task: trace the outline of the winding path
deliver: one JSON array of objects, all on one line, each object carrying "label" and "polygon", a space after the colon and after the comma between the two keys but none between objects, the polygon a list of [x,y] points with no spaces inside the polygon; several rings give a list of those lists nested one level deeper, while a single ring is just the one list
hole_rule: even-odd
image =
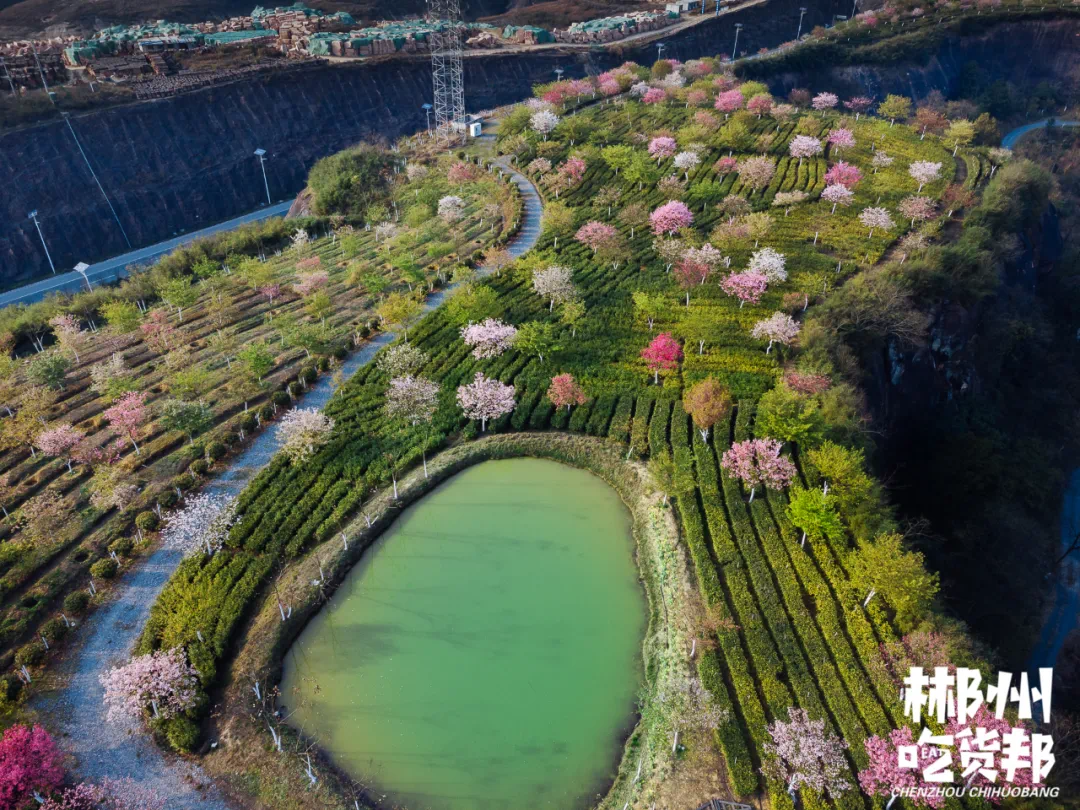
[{"label": "winding path", "polygon": [[[51,718],[50,726],[61,734],[63,748],[78,758],[78,774],[88,780],[129,777],[169,797],[169,810],[226,810],[228,803],[198,766],[162,751],[134,721],[123,726],[106,722],[100,676],[112,666],[129,658],[152,606],[182,558],[175,550],[159,548],[116,583],[112,600],[98,609],[78,632],[80,643],[72,647],[60,671],[65,683],[47,694],[34,695],[33,706]],[[278,423],[274,423],[251,442],[225,472],[207,485],[206,493],[235,495],[271,460],[278,447]],[[539,238],[542,200],[532,183],[503,160],[496,161],[523,193],[523,217],[520,229],[506,246],[515,259],[534,247]],[[377,352],[395,338],[391,333],[380,333],[347,359],[342,368],[346,379],[371,360]],[[304,407],[324,408],[334,392],[330,375],[323,375],[303,399]],[[448,291],[440,291],[427,298],[424,312],[441,305]]]}]

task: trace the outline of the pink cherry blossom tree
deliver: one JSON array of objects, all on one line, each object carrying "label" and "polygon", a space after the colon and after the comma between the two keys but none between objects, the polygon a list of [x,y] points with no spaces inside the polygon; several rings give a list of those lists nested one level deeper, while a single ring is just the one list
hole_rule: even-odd
[{"label": "pink cherry blossom tree", "polygon": [[743,107],[745,103],[745,99],[741,92],[736,89],[731,89],[720,93],[715,102],[714,107],[719,111],[725,113],[725,117]]},{"label": "pink cherry blossom tree", "polygon": [[751,337],[760,340],[768,340],[766,355],[770,352],[773,344],[777,342],[787,346],[798,336],[800,329],[800,325],[787,314],[782,312],[775,312],[768,318],[757,322],[751,330]]},{"label": "pink cherry blossom tree", "polygon": [[571,374],[563,373],[553,377],[546,393],[548,399],[557,409],[565,406],[568,412],[572,405],[583,405],[588,399],[584,390]]},{"label": "pink cherry blossom tree", "polygon": [[737,159],[731,156],[725,156],[716,161],[713,167],[715,172],[721,176],[721,178],[728,173],[736,169],[738,165]]},{"label": "pink cherry blossom tree", "polygon": [[855,113],[856,117],[857,122],[861,115],[865,113],[873,106],[873,99],[863,96],[856,96],[844,102],[844,107],[850,111]]},{"label": "pink cherry blossom tree", "polygon": [[281,449],[294,464],[302,463],[315,454],[317,450],[328,442],[332,434],[336,422],[315,408],[294,408],[286,413],[278,425],[278,436]]},{"label": "pink cherry blossom tree", "polygon": [[844,149],[850,148],[855,146],[856,140],[853,133],[850,129],[841,127],[833,129],[828,134],[827,141],[832,147],[833,151],[838,154]]},{"label": "pink cherry blossom tree", "polygon": [[740,179],[744,185],[755,191],[760,190],[768,186],[775,174],[775,165],[771,157],[763,156],[755,156],[742,161],[738,168]]},{"label": "pink cherry blossom tree", "polygon": [[641,101],[646,104],[656,104],[663,103],[667,98],[667,94],[664,89],[656,87],[650,87],[645,93]]},{"label": "pink cherry blossom tree", "polygon": [[62,314],[54,317],[49,321],[61,350],[72,355],[76,363],[80,362],[79,351],[85,347],[88,341],[88,333],[81,328],[78,318],[70,314]]},{"label": "pink cherry blossom tree", "polygon": [[749,267],[749,272],[763,274],[769,283],[780,283],[786,281],[787,277],[786,264],[786,257],[771,247],[766,247],[754,252],[751,256]]},{"label": "pink cherry blossom tree", "polygon": [[47,456],[63,458],[67,465],[69,473],[71,472],[73,459],[76,453],[76,448],[85,440],[85,435],[80,431],[69,424],[62,424],[56,427],[40,433],[35,440],[36,446],[44,452]]},{"label": "pink cherry blossom tree", "polygon": [[689,208],[679,200],[672,200],[656,208],[650,216],[650,222],[654,233],[658,236],[666,234],[670,236],[683,228],[688,227],[693,223],[694,217]]},{"label": "pink cherry blossom tree", "polygon": [[910,164],[909,169],[909,175],[918,182],[919,185],[916,193],[921,193],[923,187],[927,184],[939,179],[942,166],[941,162],[921,161],[915,161]]},{"label": "pink cherry blossom tree", "polygon": [[730,262],[729,258],[724,256],[722,252],[707,241],[700,247],[687,247],[682,256],[689,260],[707,265],[711,271],[715,271],[722,265],[727,266]]},{"label": "pink cherry blossom tree", "polygon": [[821,141],[817,138],[806,135],[796,135],[789,144],[789,155],[799,158],[799,167],[804,159],[818,155],[823,152],[823,147]]},{"label": "pink cherry blossom tree", "polygon": [[847,766],[844,754],[847,744],[826,729],[824,720],[811,720],[806,710],[790,707],[788,721],[776,720],[768,728],[772,740],[763,745],[767,758],[761,770],[766,776],[786,784],[788,792],[793,796],[805,786],[834,800],[852,787],[845,777]]},{"label": "pink cherry blossom tree", "polygon": [[537,174],[541,176],[552,170],[552,166],[550,160],[543,158],[536,158],[529,163],[526,167],[526,171],[531,174]]},{"label": "pink cherry blossom tree", "polygon": [[558,167],[557,171],[568,179],[570,186],[575,186],[579,184],[583,178],[587,167],[586,161],[579,157],[569,157]]},{"label": "pink cherry blossom tree", "polygon": [[84,783],[65,789],[54,798],[50,798],[40,805],[40,810],[166,810],[166,799],[158,792],[129,778],[115,780],[107,778],[100,784]]},{"label": "pink cherry blossom tree", "polygon": [[686,107],[692,106],[699,107],[707,103],[709,96],[705,91],[698,89],[692,89],[687,92],[686,99]]},{"label": "pink cherry blossom tree", "polygon": [[614,226],[594,220],[586,223],[579,228],[575,235],[575,239],[589,247],[595,255],[598,249],[618,233]]},{"label": "pink cherry blossom tree", "polygon": [[821,199],[832,204],[831,213],[835,213],[836,208],[838,205],[846,207],[850,205],[854,198],[854,192],[844,185],[839,183],[835,183],[825,187],[821,194]]},{"label": "pink cherry blossom tree", "polygon": [[677,149],[677,144],[674,138],[667,136],[660,136],[652,139],[648,146],[648,151],[649,155],[657,159],[658,162],[675,154]]},{"label": "pink cherry blossom tree", "polygon": [[572,281],[572,268],[564,266],[555,265],[533,272],[533,289],[540,296],[549,300],[549,311],[553,311],[553,307],[557,303],[562,304],[576,297],[577,291]]},{"label": "pink cherry blossom tree", "polygon": [[782,445],[780,441],[772,438],[757,438],[734,443],[723,455],[721,462],[722,469],[730,475],[737,478],[751,489],[749,501],[753,501],[757,486],[761,485],[778,490],[783,489],[790,485],[796,474],[796,469],[790,459],[780,455]]},{"label": "pink cherry blossom tree", "polygon": [[704,285],[712,270],[711,266],[704,262],[697,261],[684,255],[683,259],[676,264],[674,274],[676,281],[685,292],[686,296],[686,307],[690,302],[690,289],[696,286]]},{"label": "pink cherry blossom tree", "polygon": [[879,168],[886,168],[891,165],[896,159],[885,152],[881,150],[875,151],[871,162],[874,169],[874,174],[876,174]]},{"label": "pink cherry blossom tree", "polygon": [[740,299],[740,310],[746,302],[757,304],[767,288],[768,280],[764,274],[751,272],[745,272],[736,274],[731,274],[721,281],[721,289],[727,294]]},{"label": "pink cherry blossom tree", "polygon": [[835,108],[839,104],[839,99],[836,94],[829,92],[822,92],[813,97],[811,104],[813,109],[823,113],[827,110]]},{"label": "pink cherry blossom tree", "polygon": [[937,760],[937,752],[931,745],[917,746],[917,769],[900,768],[898,747],[903,746],[914,746],[915,742],[911,728],[904,727],[890,732],[887,738],[872,736],[863,741],[870,764],[858,774],[860,786],[870,796],[889,796],[887,808],[891,806],[901,791],[923,788],[928,790],[912,795],[911,799],[917,807],[940,808],[945,804],[945,795],[928,789],[935,787],[935,783],[925,782],[922,771]]},{"label": "pink cherry blossom tree", "polygon": [[471,420],[481,420],[481,432],[486,432],[486,421],[498,418],[512,411],[515,406],[515,391],[513,386],[502,383],[496,379],[488,379],[482,372],[477,372],[472,383],[460,386],[457,390],[457,400],[465,416]]},{"label": "pink cherry blossom tree", "polygon": [[479,323],[470,323],[459,330],[465,343],[473,349],[473,356],[478,359],[490,359],[498,356],[510,348],[517,333],[517,328],[498,319],[489,318]]},{"label": "pink cherry blossom tree", "polygon": [[48,794],[59,788],[65,779],[61,753],[46,730],[40,725],[28,726],[17,724],[6,729],[0,742],[0,807],[13,809],[33,806],[35,793]]},{"label": "pink cherry blossom tree", "polygon": [[849,189],[853,189],[861,181],[862,177],[860,170],[854,165],[841,161],[837,161],[827,172],[824,178],[826,185],[838,184],[842,185]]},{"label": "pink cherry blossom tree", "polygon": [[198,694],[196,672],[190,665],[182,648],[177,647],[166,651],[158,651],[134,658],[127,664],[110,670],[102,675],[100,680],[105,689],[104,701],[108,709],[107,717],[112,723],[127,718],[139,719],[149,710],[153,718],[170,719],[195,706]]},{"label": "pink cherry blossom tree", "polygon": [[302,297],[306,297],[325,288],[329,282],[329,274],[324,270],[317,270],[312,272],[300,274],[293,286],[294,291]]},{"label": "pink cherry blossom tree", "polygon": [[[947,723],[944,733],[955,737],[964,732],[970,732],[969,739],[975,739],[976,729],[981,728],[997,735],[997,739],[1002,741],[1003,748],[1008,745],[1007,738],[1019,732],[1029,736],[1031,729],[1027,729],[1022,726],[1014,726],[1005,718],[1000,719],[984,704],[979,707],[973,716],[963,723],[954,718]],[[1031,768],[1020,768],[1009,774],[999,759],[1000,776],[996,784],[1001,784],[1002,779],[1013,787],[1029,787],[1034,785]],[[992,787],[995,783],[986,778],[981,772],[976,772],[966,779],[969,787]],[[959,747],[964,737],[958,737],[957,742]]]},{"label": "pink cherry blossom tree", "polygon": [[772,111],[774,104],[773,98],[767,92],[753,96],[747,103],[747,110],[752,113],[756,114],[759,119],[764,115],[768,115]]},{"label": "pink cherry blossom tree", "polygon": [[168,313],[163,309],[159,308],[151,311],[144,322],[139,325],[146,342],[152,350],[160,354],[167,352],[172,348],[176,341],[177,330],[169,321]]},{"label": "pink cherry blossom tree", "polygon": [[668,371],[676,369],[683,356],[681,347],[676,339],[669,333],[665,332],[657,335],[640,354],[645,361],[648,368],[654,375],[654,384],[658,384],[658,379],[660,371]]},{"label": "pink cherry blossom tree", "polygon": [[797,393],[808,395],[813,395],[821,393],[828,389],[832,382],[828,375],[803,372],[792,370],[786,373],[785,382],[789,388]]},{"label": "pink cherry blossom tree", "polygon": [[205,493],[199,493],[186,498],[183,508],[166,517],[162,538],[165,546],[182,552],[185,557],[203,553],[212,556],[221,549],[231,528],[237,521],[237,502],[235,497]]},{"label": "pink cherry blossom tree", "polygon": [[452,184],[456,184],[460,186],[473,181],[478,177],[478,170],[473,164],[462,161],[457,161],[448,169],[447,176],[447,180]]},{"label": "pink cherry blossom tree", "polygon": [[276,283],[270,283],[262,286],[259,290],[260,294],[267,298],[270,304],[273,305],[274,300],[281,295],[282,288],[280,284]]},{"label": "pink cherry blossom tree", "polygon": [[103,416],[110,424],[132,442],[137,455],[142,455],[137,443],[139,431],[148,418],[148,409],[146,405],[146,394],[142,392],[130,392],[125,394],[113,405],[104,411]]},{"label": "pink cherry blossom tree", "polygon": [[911,226],[914,227],[916,221],[927,221],[934,218],[937,213],[937,202],[930,198],[925,196],[909,196],[900,201],[897,208],[899,213],[906,218],[911,220]]},{"label": "pink cherry blossom tree", "polygon": [[894,222],[886,209],[879,207],[867,207],[860,213],[859,218],[863,225],[869,228],[869,233],[868,238],[872,238],[873,232],[878,229],[888,231],[894,227]]}]

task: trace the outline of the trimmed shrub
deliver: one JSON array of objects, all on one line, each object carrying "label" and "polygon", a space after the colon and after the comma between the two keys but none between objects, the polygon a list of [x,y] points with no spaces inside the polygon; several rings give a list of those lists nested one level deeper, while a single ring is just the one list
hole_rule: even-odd
[{"label": "trimmed shrub", "polygon": [[157,503],[164,508],[169,508],[175,505],[179,498],[175,491],[170,488],[161,492],[157,497]]},{"label": "trimmed shrub", "polygon": [[69,629],[66,623],[61,618],[54,618],[45,622],[41,627],[40,632],[42,636],[51,643],[59,641],[66,637]]},{"label": "trimmed shrub", "polygon": [[173,749],[181,753],[191,753],[199,741],[200,731],[199,726],[187,717],[180,716],[169,719],[164,725],[164,731],[166,738]]},{"label": "trimmed shrub", "polygon": [[219,441],[212,441],[207,445],[206,452],[206,457],[211,461],[215,461],[220,459],[226,455],[228,449],[226,445]]},{"label": "trimmed shrub", "polygon": [[39,664],[44,660],[46,652],[44,645],[39,641],[33,641],[24,645],[17,650],[14,657],[15,662],[17,666],[33,666]]},{"label": "trimmed shrub", "polygon": [[116,539],[109,545],[109,549],[117,554],[126,556],[130,555],[134,545],[134,541],[129,537],[123,536]]},{"label": "trimmed shrub", "polygon": [[291,399],[286,391],[275,391],[271,398],[272,403],[280,408],[285,408],[289,407],[291,403]]},{"label": "trimmed shrub", "polygon": [[136,518],[135,523],[138,528],[145,532],[154,531],[160,526],[160,520],[155,512],[148,510],[139,513]]},{"label": "trimmed shrub", "polygon": [[86,591],[77,591],[67,595],[64,599],[63,604],[63,608],[66,613],[78,615],[83,613],[88,607],[90,602],[90,594]]},{"label": "trimmed shrub", "polygon": [[104,558],[94,563],[90,568],[90,574],[94,577],[104,579],[111,579],[116,576],[118,570],[118,566],[116,562],[110,558]]},{"label": "trimmed shrub", "polygon": [[209,469],[209,464],[205,459],[200,457],[191,463],[188,470],[197,475],[205,475]]}]

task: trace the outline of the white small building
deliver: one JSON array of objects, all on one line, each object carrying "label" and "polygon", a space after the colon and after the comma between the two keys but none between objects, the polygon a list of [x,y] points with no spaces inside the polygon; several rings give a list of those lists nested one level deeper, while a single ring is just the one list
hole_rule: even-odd
[{"label": "white small building", "polygon": [[692,9],[700,7],[700,0],[675,0],[666,4],[665,10],[671,13],[680,14],[688,13]]}]

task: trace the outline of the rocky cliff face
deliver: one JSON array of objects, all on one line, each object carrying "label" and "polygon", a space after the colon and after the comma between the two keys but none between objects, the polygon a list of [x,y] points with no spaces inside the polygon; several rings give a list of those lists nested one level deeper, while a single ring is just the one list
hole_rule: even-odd
[{"label": "rocky cliff face", "polygon": [[781,73],[770,79],[769,84],[775,93],[784,94],[793,87],[806,87],[817,90],[829,89],[842,95],[866,95],[880,99],[890,92],[920,99],[934,90],[950,95],[965,65],[974,61],[991,81],[1008,80],[1020,85],[1033,85],[1044,80],[1075,88],[1080,82],[1080,19],[1055,20],[1003,23],[979,34],[947,37],[926,61],[890,65],[846,66],[821,71]]},{"label": "rocky cliff face", "polygon": [[[253,210],[266,201],[255,148],[268,150],[266,168],[272,197],[279,201],[294,196],[303,186],[307,171],[317,159],[364,139],[393,138],[423,128],[426,119],[420,105],[432,99],[428,60],[399,58],[376,63],[324,65],[249,80],[168,99],[139,103],[71,117],[72,127],[113,208],[105,201],[65,121],[53,122],[0,135],[0,174],[6,189],[0,197],[0,284],[6,285],[48,274],[48,265],[27,212],[37,208],[43,232],[58,268],[99,260],[144,245]],[[606,69],[630,58],[648,64],[656,58],[655,44],[647,42],[589,51],[548,50],[524,55],[474,55],[466,59],[467,103],[474,111],[526,98],[533,83],[550,80],[557,65],[571,77]],[[799,19],[799,0],[771,0],[665,38],[665,55],[685,59],[732,51],[736,21],[744,24],[738,40],[739,52],[749,52],[793,38]],[[847,0],[819,0],[808,5],[804,30],[848,11]]]}]

